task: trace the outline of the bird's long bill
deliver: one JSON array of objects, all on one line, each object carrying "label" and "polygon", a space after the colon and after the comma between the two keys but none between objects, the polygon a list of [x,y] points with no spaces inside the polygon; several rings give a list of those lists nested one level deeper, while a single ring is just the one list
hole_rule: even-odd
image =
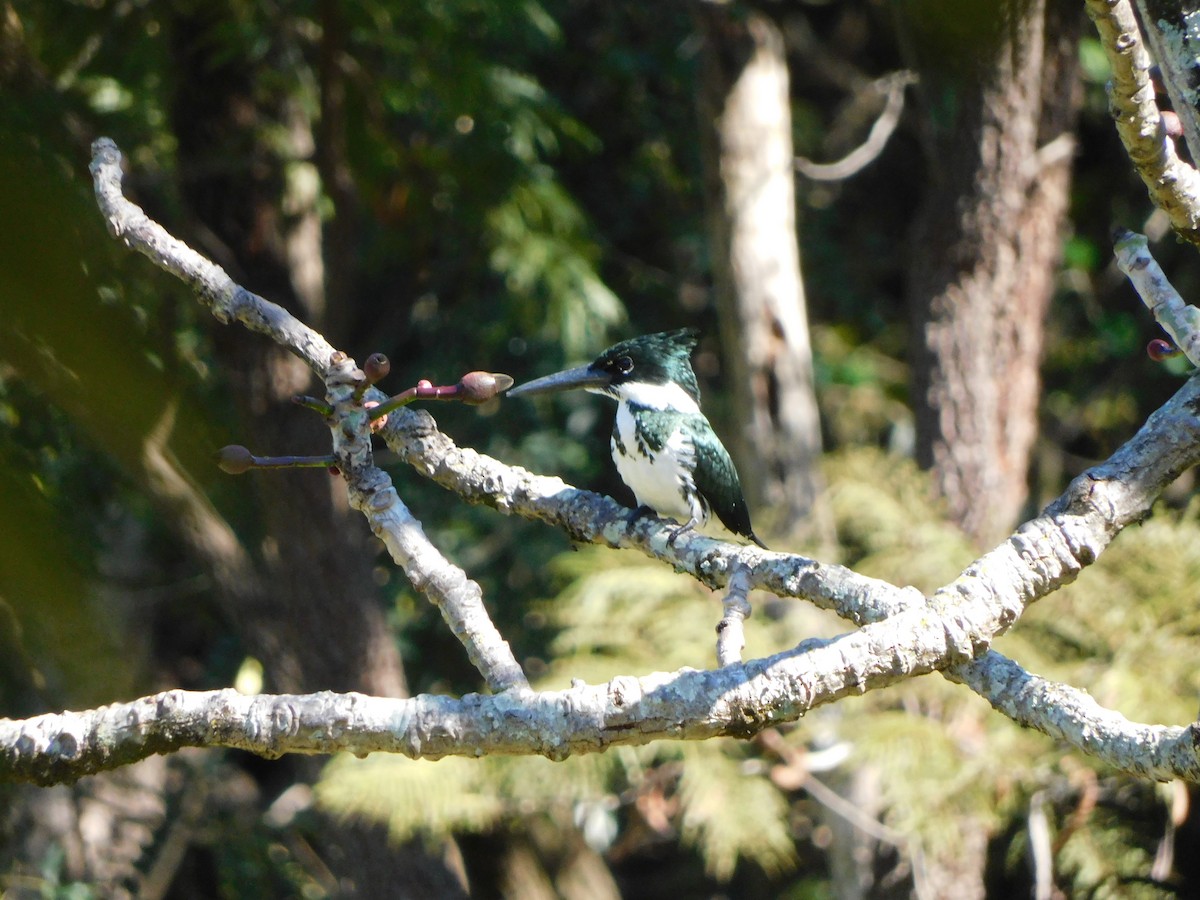
[{"label": "bird's long bill", "polygon": [[506,396],[531,396],[608,385],[610,380],[607,374],[589,365],[584,365],[530,381],[510,389]]}]

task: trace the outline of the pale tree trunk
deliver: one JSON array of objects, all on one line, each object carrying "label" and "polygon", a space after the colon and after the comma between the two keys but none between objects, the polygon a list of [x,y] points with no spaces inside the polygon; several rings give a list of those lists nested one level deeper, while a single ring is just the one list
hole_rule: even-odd
[{"label": "pale tree trunk", "polygon": [[733,12],[719,4],[699,4],[695,12],[696,27],[703,39],[698,104],[714,277],[729,384],[741,424],[733,448],[752,508],[769,508],[778,518],[774,532],[823,536],[819,463],[821,439],[796,229],[792,134],[788,73],[781,32],[768,17],[756,11]]},{"label": "pale tree trunk", "polygon": [[1028,498],[1027,471],[1036,434],[1043,321],[1053,289],[1068,198],[1072,130],[1079,97],[1075,58],[1081,18],[1077,5],[1061,0],[1006,0],[998,4],[971,5],[970,24],[953,44],[940,26],[961,12],[956,4],[942,4],[942,16],[932,15],[928,4],[913,4],[907,24],[919,74],[928,163],[928,193],[913,226],[908,290],[913,323],[913,404],[916,412],[918,462],[929,468],[954,520],[982,545],[991,544],[1015,524]]}]

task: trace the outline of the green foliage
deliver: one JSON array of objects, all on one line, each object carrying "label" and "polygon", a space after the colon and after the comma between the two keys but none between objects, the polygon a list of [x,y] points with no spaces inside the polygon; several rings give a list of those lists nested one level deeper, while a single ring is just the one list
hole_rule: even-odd
[{"label": "green foliage", "polygon": [[735,743],[716,741],[682,747],[668,744],[616,748],[604,754],[584,755],[556,763],[539,757],[490,757],[478,760],[448,758],[433,763],[377,754],[364,760],[341,756],[327,767],[317,790],[318,803],[333,814],[385,822],[395,840],[490,832],[526,817],[554,811],[579,821],[597,812],[612,823],[594,832],[606,841],[599,849],[607,849],[618,829],[612,810],[633,805],[639,796],[660,791],[658,771],[678,771],[677,784],[667,788],[678,803],[677,825],[683,844],[694,847],[705,861],[706,871],[721,882],[730,879],[739,860],[747,860],[774,876],[792,866],[795,855],[788,827],[787,801],[762,773],[744,762]]},{"label": "green foliage", "polygon": [[1163,835],[1165,814],[1161,794],[1150,787],[1109,782],[1101,787],[1103,801],[1094,812],[1088,827],[1073,830],[1064,822],[1062,845],[1054,859],[1062,882],[1072,886],[1071,894],[1112,900],[1130,898],[1134,900],[1153,900],[1165,896],[1164,885],[1149,883],[1148,874],[1154,865],[1159,842]]},{"label": "green foliage", "polygon": [[811,331],[814,353],[814,375],[818,386],[823,420],[828,423],[834,447],[869,446],[883,442],[893,443],[898,434],[913,433],[912,414],[906,402],[908,369],[885,340],[866,342],[848,325],[817,325]]},{"label": "green foliage", "polygon": [[1200,673],[1193,664],[1195,644],[1200,636],[1200,616],[1195,607],[1195,586],[1200,578],[1200,523],[1195,505],[1182,513],[1161,509],[1147,523],[1124,531],[1102,557],[1075,582],[1028,611],[1017,628],[1000,642],[997,648],[1024,661],[1033,671],[1089,689],[1099,703],[1118,709],[1135,720],[1168,724],[1185,724],[1195,720],[1200,696]]},{"label": "green foliage", "polygon": [[789,804],[786,798],[769,780],[731,752],[711,753],[691,744],[686,749],[678,787],[682,810],[680,836],[685,845],[696,846],[704,860],[706,872],[719,881],[729,881],[740,858],[750,859],[769,875],[777,876],[795,866],[796,853],[788,825]]},{"label": "green foliage", "polygon": [[[147,612],[131,589],[156,586],[165,557],[146,552],[163,529],[137,486],[147,457],[160,454],[181,472],[195,471],[194,490],[216,481],[207,450],[221,444],[212,411],[212,387],[198,388],[197,381],[211,370],[200,363],[190,316],[172,317],[147,281],[124,280],[127,261],[104,233],[90,189],[63,179],[58,145],[48,136],[43,147],[27,135],[7,141],[0,137],[0,210],[6,220],[27,223],[11,240],[0,241],[0,356],[0,491],[4,496],[0,521],[0,641],[5,649],[0,691],[1,712],[14,715],[63,706],[91,706],[135,693],[147,634],[130,621],[146,622]],[[8,109],[0,112],[0,136],[13,126]],[[175,349],[188,344],[187,358]]]},{"label": "green foliage", "polygon": [[596,248],[582,236],[585,232],[579,210],[561,186],[550,177],[548,170],[540,170],[527,182],[515,186],[510,194],[486,214],[492,243],[491,264],[505,279],[505,285],[514,299],[522,300],[532,315],[521,318],[528,334],[557,335],[568,357],[583,357],[606,342],[609,330],[626,318],[622,304],[597,275],[594,267]]},{"label": "green foliage", "polygon": [[947,686],[940,684],[900,692],[906,701],[900,709],[891,702],[868,705],[861,716],[856,716],[851,730],[857,748],[856,761],[879,772],[879,782],[885,822],[933,857],[951,858],[964,829],[993,831],[1000,819],[999,793],[1016,773],[1004,769],[1003,740],[982,725],[988,712],[951,694],[956,689],[938,690]]},{"label": "green foliage", "polygon": [[[551,661],[548,683],[562,688],[574,677],[599,683],[623,671],[670,670],[686,665],[700,666],[711,650],[714,623],[720,614],[714,595],[689,576],[677,573],[635,551],[606,551],[600,548],[585,548],[559,556],[550,565],[563,590],[555,598],[536,604],[535,609],[558,635],[550,642]],[[713,620],[697,614],[707,603]]]},{"label": "green foliage", "polygon": [[[795,856],[788,826],[788,802],[758,767],[747,763],[744,746],[732,741],[712,741],[694,745],[653,744],[645,747],[624,747],[554,763],[540,758],[446,759],[433,763],[377,755],[364,760],[342,757],[329,765],[318,788],[319,803],[333,812],[386,822],[395,838],[485,832],[536,812],[557,809],[579,817],[581,810],[625,809],[633,816],[638,796],[664,790],[679,808],[673,820],[683,842],[699,851],[708,873],[722,882],[730,879],[739,860],[747,860],[773,876],[792,866]],[[556,557],[551,568],[562,589],[554,599],[537,604],[535,615],[555,637],[550,643],[551,658],[539,687],[559,689],[575,677],[598,683],[619,674],[702,665],[710,658],[720,609],[714,596],[691,579],[635,552],[588,547]],[[798,641],[802,627],[798,617],[784,616],[750,631],[755,653]],[[672,773],[662,787],[661,771]],[[698,615],[707,601],[710,615]]]},{"label": "green foliage", "polygon": [[1087,81],[1095,85],[1104,85],[1111,76],[1111,67],[1099,39],[1087,34],[1080,42],[1079,57],[1082,72]]},{"label": "green foliage", "polygon": [[[372,271],[365,273],[387,295],[405,307],[436,298],[438,305],[426,328],[453,328],[459,335],[464,317],[492,329],[507,322],[511,334],[562,342],[570,356],[581,356],[607,341],[609,328],[624,320],[624,308],[597,273],[598,251],[591,224],[574,195],[564,187],[555,160],[565,155],[594,154],[600,143],[529,71],[531,62],[563,40],[559,28],[545,7],[531,2],[515,6],[495,0],[458,0],[436,4],[362,3],[346,9],[349,53],[376,75],[369,86],[348,80],[355,117],[347,148],[356,166],[356,187],[388,227],[371,227]],[[491,270],[500,283],[479,277]]]},{"label": "green foliage", "polygon": [[914,462],[870,447],[829,455],[823,467],[829,485],[828,494],[845,563],[864,574],[902,584],[912,584],[927,592],[950,580],[974,557],[975,551],[962,533],[942,517],[942,509],[925,474],[919,471]]},{"label": "green foliage", "polygon": [[506,811],[507,799],[498,789],[500,765],[484,767],[474,761],[452,758],[436,761],[411,761],[377,754],[363,761],[344,756],[329,765],[318,788],[317,799],[324,807],[336,814],[358,816],[387,823],[390,832],[399,842],[420,833],[432,837],[482,831],[494,825]]},{"label": "green foliage", "polygon": [[66,852],[61,846],[52,846],[46,850],[40,869],[40,881],[37,885],[37,892],[41,900],[91,900],[99,896],[94,888],[84,883],[62,879],[66,860]]},{"label": "green foliage", "polygon": [[[784,737],[797,751],[844,741],[853,751],[850,764],[819,778],[847,793],[856,773],[871,772],[879,818],[930,861],[955,859],[965,830],[1009,836],[1011,878],[1024,878],[1023,825],[1031,796],[1044,791],[1049,818],[1065,836],[1055,866],[1073,892],[1117,897],[1128,879],[1147,873],[1154,849],[1143,818],[1163,815],[1160,798],[1138,781],[1088,771],[1100,767],[997,715],[984,701],[936,675],[811,713]],[[318,793],[322,805],[341,814],[386,821],[397,838],[494,831],[551,810],[583,820],[581,810],[598,810],[622,841],[639,818],[638,798],[661,790],[678,840],[698,853],[710,878],[727,883],[748,861],[779,886],[790,881],[801,850],[795,823],[823,816],[802,790],[794,793],[769,775],[774,759],[757,746],[728,740],[692,745],[655,744],[551,763],[543,759],[493,758],[422,763],[395,758],[339,759],[328,767]],[[1029,611],[998,647],[1037,672],[1089,687],[1102,700],[1146,721],[1189,721],[1200,684],[1189,662],[1199,621],[1189,601],[1200,572],[1200,522],[1190,512],[1164,513],[1123,535],[1078,582]],[[558,593],[536,605],[532,619],[552,636],[541,686],[562,688],[573,677],[595,683],[622,674],[708,664],[717,599],[691,579],[633,552],[588,547],[556,557],[549,568]],[[830,455],[824,467],[844,558],[866,573],[931,589],[955,576],[973,557],[968,540],[940,519],[925,476],[909,462],[867,448]],[[789,600],[781,611],[758,597],[755,611],[770,607],[776,615],[747,621],[748,656],[778,651],[805,637],[845,629]],[[1099,777],[1108,802],[1081,819],[1076,810],[1079,786]]]}]

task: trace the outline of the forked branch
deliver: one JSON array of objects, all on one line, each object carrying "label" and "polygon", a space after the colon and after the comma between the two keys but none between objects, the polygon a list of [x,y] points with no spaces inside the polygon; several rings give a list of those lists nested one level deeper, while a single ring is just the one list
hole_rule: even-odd
[{"label": "forked branch", "polygon": [[363,374],[352,362],[282,310],[231,282],[224,272],[173,238],[120,195],[119,154],[111,141],[100,140],[93,165],[102,209],[114,234],[190,284],[219,317],[246,322],[299,353],[325,381],[334,455],[352,499],[414,583],[437,604],[495,694],[457,698],[424,696],[403,700],[326,693],[298,696],[171,692],[86,712],[45,715],[22,721],[0,720],[0,775],[51,784],[185,746],[234,746],[261,754],[390,751],[428,759],[446,755],[541,754],[553,758],[658,739],[701,739],[719,735],[748,736],[795,719],[818,706],[937,670],[966,684],[1019,723],[1061,738],[1119,768],[1153,777],[1200,780],[1195,728],[1140,725],[1094,703],[1080,690],[1039,679],[989,649],[992,640],[1014,624],[1027,607],[1072,580],[1096,559],[1124,527],[1143,518],[1163,489],[1200,459],[1200,382],[1193,378],[1108,460],[1078,477],[1057,501],[931,597],[795,555],[727,544],[688,532],[671,542],[673,529],[645,516],[634,521],[613,501],[453,445],[424,411],[394,411],[380,433],[412,467],[466,499],[561,527],[576,540],[638,548],[716,587],[733,586],[728,610],[740,625],[740,597],[755,587],[829,608],[862,627],[829,641],[808,641],[766,658],[741,663],[732,630],[719,669],[619,677],[603,685],[577,684],[565,691],[531,691],[510,650],[483,611],[479,587],[437,552],[370,455],[370,414],[364,403],[382,396],[362,389]]}]

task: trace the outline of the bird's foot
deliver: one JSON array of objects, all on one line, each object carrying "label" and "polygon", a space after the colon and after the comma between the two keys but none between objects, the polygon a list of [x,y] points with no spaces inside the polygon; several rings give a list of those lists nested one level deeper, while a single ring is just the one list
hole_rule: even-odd
[{"label": "bird's foot", "polygon": [[697,519],[693,518],[673,530],[667,542],[668,546],[674,547],[676,541],[680,535],[693,529],[697,523]]}]

